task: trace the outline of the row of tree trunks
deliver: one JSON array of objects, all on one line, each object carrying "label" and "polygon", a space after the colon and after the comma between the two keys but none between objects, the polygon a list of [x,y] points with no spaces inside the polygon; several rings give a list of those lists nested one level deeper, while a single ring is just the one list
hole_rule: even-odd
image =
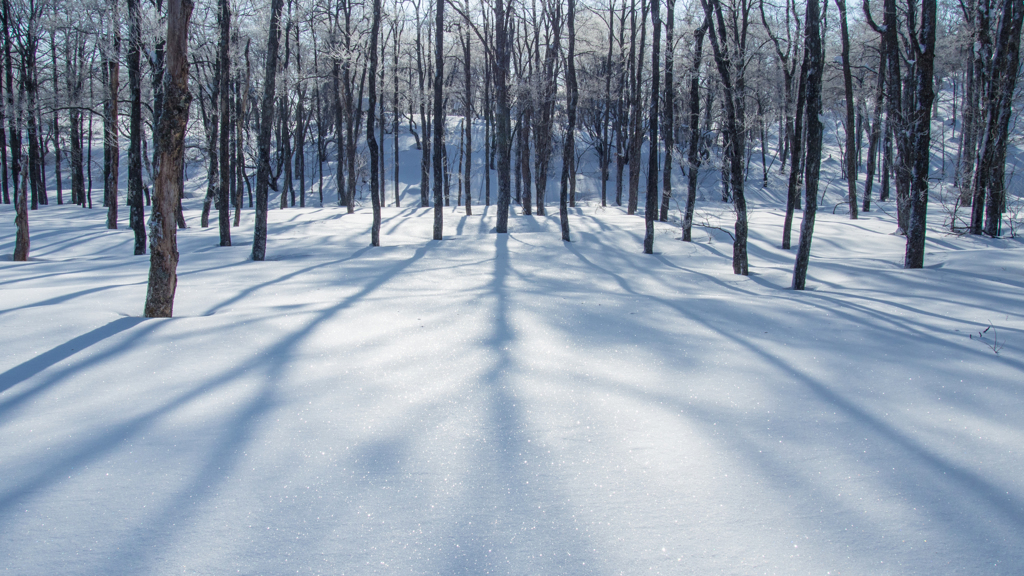
[{"label": "row of tree trunks", "polygon": [[1019,63],[1020,40],[1024,8],[1015,0],[1003,0],[1000,4],[1000,10],[995,50],[991,60],[986,99],[987,116],[978,154],[978,161],[974,176],[970,232],[976,234],[984,233],[991,236],[1001,235],[1002,216],[1006,207],[1005,168],[1009,125],[1012,118],[1012,96],[1015,90]]}]

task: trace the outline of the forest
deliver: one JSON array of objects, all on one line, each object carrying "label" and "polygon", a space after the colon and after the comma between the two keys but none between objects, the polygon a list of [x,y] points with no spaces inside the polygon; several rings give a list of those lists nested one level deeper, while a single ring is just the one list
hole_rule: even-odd
[{"label": "forest", "polygon": [[1020,47],[1024,5],[1018,0],[351,0],[3,0],[0,69],[0,565],[18,574],[315,574],[1024,574],[1024,191],[1015,170],[1024,168]]},{"label": "forest", "polygon": [[[847,10],[845,2],[817,4],[706,1],[679,7],[650,1],[481,3],[429,1],[239,4],[94,3],[5,2],[3,200],[20,206],[18,223],[54,195],[73,204],[93,207],[93,167],[102,162],[102,204],[114,229],[121,197],[128,207],[136,254],[146,253],[145,210],[161,169],[160,111],[176,105],[185,113],[178,172],[188,164],[204,164],[208,181],[200,225],[208,227],[211,209],[216,208],[221,245],[229,246],[243,207],[257,208],[253,260],[264,259],[269,191],[279,196],[281,208],[325,203],[325,164],[334,202],[351,212],[365,196],[373,205],[372,245],[379,245],[380,206],[399,205],[399,135],[406,130],[420,152],[419,204],[434,207],[434,239],[442,239],[443,206],[454,204],[472,213],[475,150],[484,157],[484,184],[476,202],[498,205],[497,233],[505,233],[509,210],[546,215],[549,185],[556,186],[563,240],[571,239],[567,208],[575,207],[577,168],[583,156],[593,156],[600,168],[602,207],[611,201],[635,214],[643,189],[646,254],[653,250],[653,221],[667,221],[672,201],[674,165],[686,181],[682,239],[690,239],[699,168],[705,163],[721,167],[721,198],[735,207],[733,270],[747,274],[745,185],[754,170],[767,186],[770,168],[789,175],[783,248],[790,247],[794,210],[803,211],[793,287],[801,289],[813,231],[823,133],[836,132],[850,219],[895,196],[899,233],[907,237],[905,267],[922,267],[930,180],[950,180],[957,191],[948,221],[950,231],[999,237],[1006,217],[1015,231],[1018,199],[1007,192],[1006,157],[1012,143],[1022,14],[1014,1],[868,3]],[[173,26],[184,27],[175,55],[180,79],[168,74],[168,39]],[[184,228],[182,176],[166,183],[177,187],[176,224]],[[24,223],[14,260],[27,258],[29,237]],[[127,141],[127,182],[120,182],[122,141]],[[179,83],[174,102],[167,100],[167,82]],[[931,173],[935,155],[942,157],[938,177]],[[102,161],[93,157],[98,133],[102,149]],[[482,119],[482,146],[472,143]],[[56,190],[47,191],[48,169]]]}]

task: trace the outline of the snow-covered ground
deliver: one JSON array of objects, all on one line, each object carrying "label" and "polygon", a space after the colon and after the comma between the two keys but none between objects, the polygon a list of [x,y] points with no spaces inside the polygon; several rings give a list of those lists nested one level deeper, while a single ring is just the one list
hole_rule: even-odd
[{"label": "snow-covered ground", "polygon": [[[216,227],[198,227],[199,197],[189,202],[189,228],[178,235],[181,259],[174,319],[141,319],[149,258],[132,256],[126,208],[118,232],[104,229],[104,211],[52,205],[31,213],[32,261],[13,263],[13,212],[0,206],[0,545],[0,569],[13,574],[882,574],[1022,574],[1024,563],[1024,247],[1019,240],[944,236],[935,206],[924,270],[902,270],[903,242],[889,214],[819,215],[806,292],[790,291],[793,254],[780,249],[782,214],[773,202],[760,202],[752,185],[751,276],[732,275],[728,235],[696,229],[693,243],[681,243],[676,225],[659,224],[655,256],[641,254],[643,219],[589,202],[572,212],[573,243],[560,242],[556,217],[512,217],[510,235],[493,235],[495,208],[446,209],[445,241],[432,241],[429,208],[385,208],[381,248],[369,248],[369,208],[347,215],[338,207],[272,210],[267,262],[250,262],[252,213],[246,210],[233,247],[219,248]],[[729,207],[708,201],[698,218],[732,227]],[[402,206],[419,206],[411,187]]]}]

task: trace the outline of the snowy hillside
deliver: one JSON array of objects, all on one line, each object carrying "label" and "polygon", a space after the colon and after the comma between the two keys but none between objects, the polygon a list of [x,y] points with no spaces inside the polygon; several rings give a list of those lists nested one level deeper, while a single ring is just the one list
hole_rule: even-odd
[{"label": "snowy hillside", "polygon": [[[924,270],[902,270],[903,242],[889,214],[873,212],[856,221],[819,213],[807,292],[789,291],[793,254],[778,248],[783,213],[767,201],[751,215],[751,277],[732,275],[728,235],[696,230],[694,244],[680,243],[678,226],[659,224],[655,256],[640,254],[643,219],[589,202],[572,212],[573,244],[559,241],[557,217],[513,217],[508,235],[494,236],[494,207],[468,218],[456,207],[446,211],[445,241],[430,241],[431,213],[421,207],[385,208],[381,248],[368,248],[369,208],[346,216],[340,207],[272,210],[267,262],[249,261],[253,214],[247,210],[231,248],[219,248],[216,227],[198,227],[198,196],[186,210],[190,227],[179,234],[181,261],[174,319],[142,319],[149,258],[131,256],[131,230],[106,231],[103,210],[50,206],[32,213],[32,260],[10,262],[14,238],[11,207],[0,207],[0,323],[0,566],[10,574],[836,574],[1020,574],[1024,569],[1024,275],[1020,240],[944,236],[937,206]],[[729,205],[707,203],[701,218],[731,223]]]}]

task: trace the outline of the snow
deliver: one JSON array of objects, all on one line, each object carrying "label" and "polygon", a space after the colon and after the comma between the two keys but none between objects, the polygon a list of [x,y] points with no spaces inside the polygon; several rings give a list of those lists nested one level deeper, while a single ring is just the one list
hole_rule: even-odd
[{"label": "snow", "polygon": [[[1019,240],[951,236],[941,231],[942,209],[933,202],[924,270],[905,270],[891,202],[853,221],[824,207],[818,214],[806,292],[790,291],[793,252],[781,250],[783,175],[773,174],[770,189],[748,183],[751,276],[732,275],[729,230],[732,205],[701,200],[692,244],[679,241],[678,222],[657,224],[656,255],[641,254],[644,219],[594,202],[596,183],[591,173],[580,179],[581,205],[571,212],[572,244],[560,242],[557,216],[512,216],[509,235],[495,235],[495,207],[446,208],[444,241],[431,241],[432,210],[419,207],[417,186],[403,188],[403,208],[384,208],[381,248],[369,248],[370,208],[349,215],[335,206],[271,210],[266,262],[250,261],[253,217],[247,208],[231,248],[218,246],[217,227],[199,228],[200,196],[187,201],[189,229],[179,232],[179,279],[173,319],[142,319],[149,258],[133,256],[125,208],[118,231],[105,230],[103,210],[51,205],[31,213],[32,257],[26,264],[9,261],[15,239],[11,206],[0,208],[0,570],[13,574],[724,574],[1021,574],[1024,570],[1024,247]],[[411,150],[402,178],[418,181],[417,153]],[[823,162],[823,183],[838,170],[838,160]]]}]

